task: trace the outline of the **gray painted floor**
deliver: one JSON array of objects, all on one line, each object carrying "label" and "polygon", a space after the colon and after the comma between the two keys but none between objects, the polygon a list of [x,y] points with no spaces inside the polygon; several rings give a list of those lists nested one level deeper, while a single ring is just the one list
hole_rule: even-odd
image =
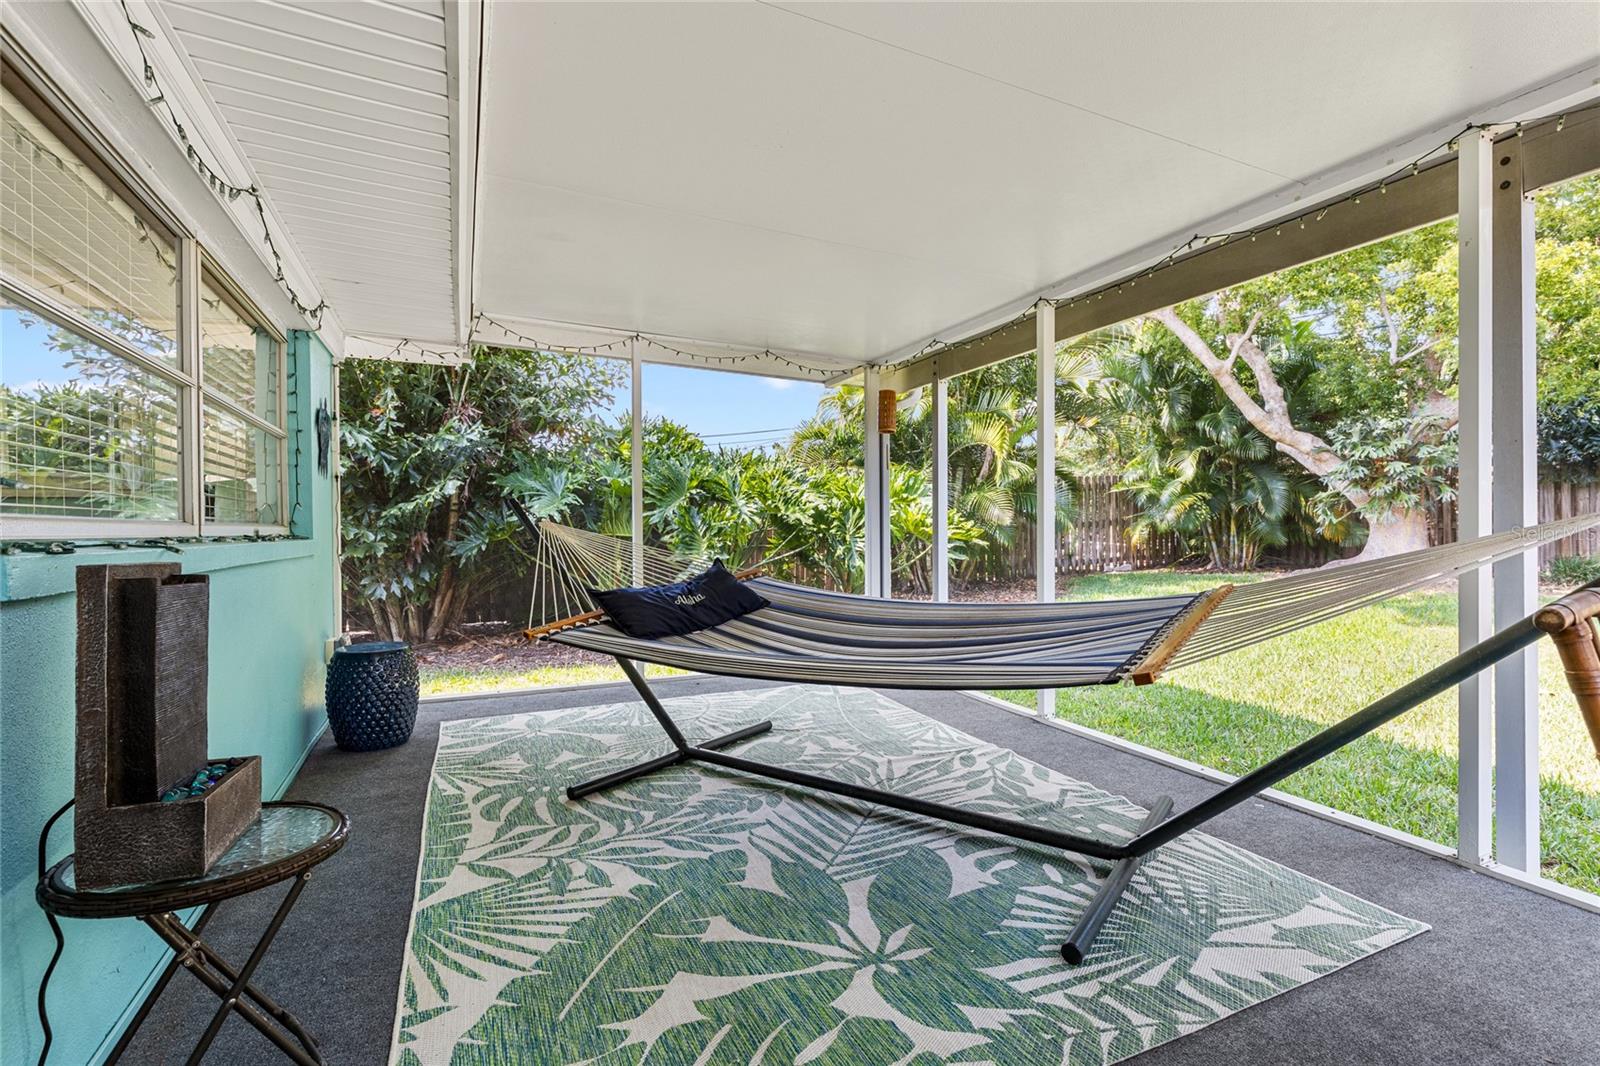
[{"label": "gray painted floor", "polygon": [[[1407,849],[1266,801],[1253,801],[1211,824],[1208,831],[1434,927],[1433,931],[1137,1058],[1139,1066],[1444,1064],[1597,1066],[1600,1062],[1600,917]],[[258,983],[318,1035],[329,1064],[364,1066],[386,1062],[415,876],[423,802],[440,721],[621,700],[632,694],[622,685],[536,696],[425,704],[413,739],[403,747],[370,754],[340,753],[324,738],[290,791],[290,797],[330,802],[348,813],[354,826],[347,847],[319,869],[259,971]],[[1174,795],[1180,809],[1215,787],[1187,774],[1021,718],[956,693],[888,693],[899,700],[981,738],[1016,750],[1038,762],[1140,802],[1160,793]],[[182,1063],[217,1002],[180,974],[123,1060],[140,1064]],[[242,962],[282,891],[276,889],[222,905],[207,937],[229,957]],[[288,1061],[241,1020],[230,1018],[206,1062],[237,1066]],[[752,687],[749,682],[688,677],[660,684],[665,695]]]}]

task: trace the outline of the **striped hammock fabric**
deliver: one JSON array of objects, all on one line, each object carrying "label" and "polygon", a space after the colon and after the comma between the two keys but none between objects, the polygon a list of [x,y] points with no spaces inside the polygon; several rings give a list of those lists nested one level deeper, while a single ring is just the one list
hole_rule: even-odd
[{"label": "striped hammock fabric", "polygon": [[551,641],[606,654],[711,673],[772,680],[906,688],[954,689],[1009,685],[1046,688],[1099,684],[1121,680],[1200,597],[1180,596],[1103,602],[998,604],[931,603],[877,599],[812,589],[766,578],[752,578],[747,583],[772,605],[727,623],[687,635],[654,639],[633,638],[608,621],[548,634]]},{"label": "striped hammock fabric", "polygon": [[[1600,524],[1593,513],[1381,559],[1307,571],[1194,596],[1060,603],[935,603],[877,598],[813,589],[760,576],[747,580],[771,605],[724,624],[682,636],[653,639],[632,638],[588,605],[582,588],[621,584],[630,566],[629,543],[544,521],[537,525],[543,579],[535,584],[568,616],[528,634],[607,655],[715,674],[791,682],[931,689],[999,687],[1059,688],[1156,679],[1157,673],[1255,644],[1428,584],[1451,578]],[[703,564],[649,548],[641,566],[651,583],[662,583]]]}]

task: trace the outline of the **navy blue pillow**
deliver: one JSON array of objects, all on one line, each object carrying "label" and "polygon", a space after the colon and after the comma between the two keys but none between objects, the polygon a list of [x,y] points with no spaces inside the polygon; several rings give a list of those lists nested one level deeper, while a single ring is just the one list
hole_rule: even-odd
[{"label": "navy blue pillow", "polygon": [[630,636],[649,639],[690,633],[718,625],[768,605],[768,601],[745,585],[717,559],[707,571],[673,584],[589,591],[599,606],[617,626]]}]

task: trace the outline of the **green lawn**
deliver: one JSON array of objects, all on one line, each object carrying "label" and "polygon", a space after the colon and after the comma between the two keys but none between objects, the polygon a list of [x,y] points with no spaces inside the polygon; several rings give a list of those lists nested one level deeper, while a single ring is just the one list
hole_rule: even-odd
[{"label": "green lawn", "polygon": [[[464,667],[436,668],[423,665],[419,669],[421,695],[425,697],[489,693],[607,681],[625,680],[620,667],[608,663],[558,665],[523,668]],[[643,664],[643,673],[649,677],[671,676],[685,672],[675,668]]]},{"label": "green lawn", "polygon": [[[1056,712],[1063,718],[1234,774],[1248,770],[1449,657],[1455,649],[1455,596],[1448,591],[1413,593],[1276,640],[1180,670],[1147,688],[1112,686],[1059,691]],[[1452,693],[1422,705],[1357,743],[1280,783],[1281,790],[1451,846],[1456,841],[1456,704]],[[1600,892],[1600,768],[1553,649],[1540,645],[1540,713],[1542,840],[1546,876],[1570,885]],[[1120,598],[1197,591],[1225,581],[1255,578],[1151,572],[1085,577],[1074,582],[1064,596],[1074,599]],[[1006,690],[995,695],[1032,707],[1032,692]]]},{"label": "green lawn", "polygon": [[[1451,656],[1455,647],[1455,598],[1449,592],[1420,592],[1333,620],[1294,635],[1186,668],[1144,688],[1109,686],[1060,691],[1057,706],[1060,717],[1228,772],[1242,773]],[[1277,786],[1284,791],[1452,846],[1456,838],[1456,713],[1453,693],[1430,702]],[[1600,891],[1600,767],[1552,649],[1544,642],[1540,647],[1540,721],[1543,850],[1546,876],[1591,891]],[[449,695],[621,679],[621,671],[611,664],[421,669],[423,695]],[[1074,599],[1133,597],[1198,591],[1226,580],[1247,581],[1259,578],[1144,571],[1076,579],[1063,596]],[[1033,693],[1009,690],[995,694],[1032,708]],[[681,672],[652,665],[646,674],[660,676]]]}]

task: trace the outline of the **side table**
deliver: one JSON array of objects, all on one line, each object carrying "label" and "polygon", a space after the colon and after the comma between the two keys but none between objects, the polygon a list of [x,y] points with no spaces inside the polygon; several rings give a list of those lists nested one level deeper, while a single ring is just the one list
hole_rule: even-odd
[{"label": "side table", "polygon": [[[187,1061],[190,1066],[200,1063],[229,1014],[236,1011],[300,1066],[322,1066],[316,1042],[290,1013],[269,998],[250,981],[270,945],[298,899],[313,868],[339,850],[348,838],[349,819],[337,809],[308,802],[263,803],[260,816],[202,877],[99,889],[78,889],[71,855],[44,872],[35,893],[40,906],[54,916],[91,919],[137,917],[176,952],[107,1059],[108,1066],[117,1062],[179,968],[188,969],[222,1001]],[[244,965],[235,971],[200,937],[220,902],[292,879],[293,883]],[[175,912],[200,906],[205,908],[192,927],[184,925]]]}]

